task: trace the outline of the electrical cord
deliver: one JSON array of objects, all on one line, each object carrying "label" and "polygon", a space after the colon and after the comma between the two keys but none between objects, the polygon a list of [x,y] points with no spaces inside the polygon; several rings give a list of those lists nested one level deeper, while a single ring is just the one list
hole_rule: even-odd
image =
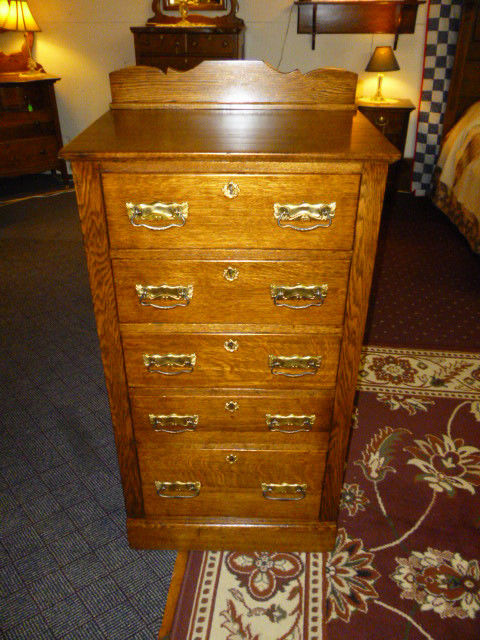
[{"label": "electrical cord", "polygon": [[293,3],[290,8],[290,11],[287,25],[282,45],[280,57],[279,61],[277,65],[277,69],[278,71],[283,60],[284,53],[287,39],[290,28],[291,20],[294,7]]},{"label": "electrical cord", "polygon": [[2,201],[0,201],[0,207],[30,199],[35,198],[46,198],[56,196],[65,193],[69,193],[74,191],[73,187],[67,188],[61,190],[40,194],[35,194],[23,196],[16,198],[11,199]]}]

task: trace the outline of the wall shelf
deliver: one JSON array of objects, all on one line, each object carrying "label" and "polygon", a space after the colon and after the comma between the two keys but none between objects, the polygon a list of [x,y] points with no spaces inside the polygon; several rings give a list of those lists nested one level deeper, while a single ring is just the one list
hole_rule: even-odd
[{"label": "wall shelf", "polygon": [[382,33],[395,34],[394,48],[396,48],[399,33],[414,33],[418,6],[425,3],[419,0],[296,0],[298,16],[297,34],[312,34],[312,49],[315,49],[315,34],[334,33],[343,34],[366,33]]}]

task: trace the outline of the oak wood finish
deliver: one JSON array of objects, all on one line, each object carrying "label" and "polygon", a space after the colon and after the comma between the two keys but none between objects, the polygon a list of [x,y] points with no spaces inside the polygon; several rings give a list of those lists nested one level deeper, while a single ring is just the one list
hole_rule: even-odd
[{"label": "oak wood finish", "polygon": [[[323,324],[342,326],[343,320],[349,261],[336,260],[312,262],[308,261],[193,261],[113,260],[120,322],[125,323],[155,322],[190,323],[236,323],[241,309],[242,321],[249,323],[310,324]],[[187,305],[163,309],[142,305],[135,288],[136,284],[155,286],[166,284],[170,286],[193,286],[193,294]],[[323,302],[318,300],[280,301],[275,305],[271,292],[271,285],[294,286],[300,283],[306,286],[328,284],[328,290]],[[238,278],[230,283],[224,275],[229,268],[238,270]],[[152,305],[172,306],[176,301],[165,301],[151,300]],[[280,305],[285,303],[299,308],[295,309]],[[301,308],[307,304],[320,305]]]},{"label": "oak wood finish", "polygon": [[[271,248],[300,249],[313,248],[350,250],[352,246],[359,185],[359,175],[344,176],[328,175],[304,175],[299,189],[298,178],[287,175],[274,176],[252,175],[142,175],[131,176],[104,174],[103,181],[111,244],[113,248],[204,248]],[[189,209],[186,225],[162,231],[157,231],[141,227],[132,227],[127,211],[126,202],[149,204],[158,201],[166,203],[187,202]],[[274,215],[274,204],[300,204],[304,202],[317,203],[336,203],[335,216],[330,226],[305,232],[279,227]],[[230,181],[239,186],[240,194],[229,200],[223,193],[223,189]],[[204,216],[204,210],[215,210],[215,217]]]},{"label": "oak wood finish", "polygon": [[139,518],[127,519],[127,529],[129,544],[134,547],[171,548],[173,539],[177,550],[193,549],[231,549],[231,541],[235,539],[235,549],[241,551],[249,551],[261,548],[266,551],[315,551],[333,548],[336,535],[336,522],[297,522],[293,521],[271,522],[254,519],[247,521],[230,518],[211,520],[190,517],[182,518],[145,519]]},{"label": "oak wood finish", "polygon": [[[155,548],[207,548],[323,550],[332,546],[351,417],[353,399],[387,166],[400,155],[364,116],[354,113],[352,75],[337,71],[281,76],[257,63],[230,62],[223,68],[207,62],[183,75],[140,69],[113,74],[114,103],[127,108],[111,110],[64,150],[76,171],[95,305],[129,516],[127,523],[130,545]],[[299,310],[275,308],[269,294],[270,277],[292,278],[288,285],[304,284],[306,276],[332,278],[324,308]],[[137,200],[149,204],[155,201],[190,202],[187,223],[180,228],[149,232],[130,223],[125,204]],[[133,294],[136,280],[159,276],[169,285],[194,284],[192,306],[160,313],[139,305]],[[331,226],[306,232],[279,228],[273,216],[274,203],[317,203],[325,201],[338,203]],[[168,377],[145,369],[144,354],[196,354],[194,372]],[[324,356],[315,374],[294,378],[271,374],[268,356]],[[269,431],[265,414],[317,416],[311,431],[292,433]],[[199,415],[196,431],[180,434],[154,431],[150,415]],[[263,497],[261,482],[307,484],[307,495],[298,500],[276,501]],[[157,495],[154,482],[201,481],[199,497],[169,499]],[[148,79],[152,80],[145,108],[139,110],[138,91]],[[222,187],[231,180],[241,188],[233,199],[223,196]],[[226,88],[238,79],[243,96],[227,96]],[[228,266],[238,269],[238,277],[228,282],[222,275]],[[165,102],[173,89],[177,97],[174,111]],[[223,82],[209,96],[215,72]],[[312,109],[314,95],[327,109]],[[323,92],[327,76],[331,87]]]},{"label": "oak wood finish", "polygon": [[98,164],[89,162],[74,162],[72,168],[81,223],[94,308],[112,420],[127,513],[130,517],[139,517],[143,515],[143,498],[141,490],[137,456],[128,396],[113,284],[113,277],[108,252],[108,240]]},{"label": "oak wood finish", "polygon": [[188,552],[178,552],[175,563],[171,579],[161,625],[158,636],[158,640],[168,640],[168,635],[173,624],[176,608],[187,565],[188,556]]},{"label": "oak wood finish", "polygon": [[[168,388],[186,385],[193,388],[237,388],[242,386],[267,389],[290,388],[294,379],[294,388],[304,389],[333,387],[335,383],[341,332],[333,330],[329,333],[302,335],[276,333],[255,335],[236,332],[220,333],[162,334],[147,325],[143,328],[133,325],[122,325],[121,331],[128,382],[130,386],[141,387],[156,386]],[[282,356],[322,356],[322,361],[317,373],[293,379],[282,375],[273,375],[268,364],[269,355]],[[170,354],[196,354],[196,364],[192,373],[181,373],[177,375],[165,375],[148,371],[143,362],[143,354]],[[225,343],[231,339],[238,343],[238,349],[232,353],[226,350]]]},{"label": "oak wood finish", "polygon": [[298,71],[282,74],[260,61],[244,61],[239,65],[234,61],[210,61],[191,70],[189,83],[184,83],[181,73],[171,70],[163,76],[158,69],[147,67],[132,67],[110,73],[112,100],[111,109],[121,109],[126,107],[155,108],[164,108],[168,105],[200,104],[204,106],[228,104],[230,108],[235,104],[242,105],[300,105],[304,108],[319,109],[331,108],[353,110],[357,76],[353,73],[335,69],[319,69],[303,75]]}]

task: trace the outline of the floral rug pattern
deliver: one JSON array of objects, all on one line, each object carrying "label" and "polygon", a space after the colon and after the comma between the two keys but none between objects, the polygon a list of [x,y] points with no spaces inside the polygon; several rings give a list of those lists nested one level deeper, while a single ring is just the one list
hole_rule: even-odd
[{"label": "floral rug pattern", "polygon": [[361,640],[445,640],[456,638],[471,640],[480,638],[480,367],[480,354],[367,347],[363,352],[349,458],[342,495],[336,547],[329,553],[289,553],[191,552],[170,640],[344,640],[345,636]]}]

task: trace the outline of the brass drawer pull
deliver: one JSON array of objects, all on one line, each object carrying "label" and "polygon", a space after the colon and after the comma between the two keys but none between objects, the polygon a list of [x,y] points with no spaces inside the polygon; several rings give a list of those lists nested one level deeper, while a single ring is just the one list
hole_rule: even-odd
[{"label": "brass drawer pull", "polygon": [[225,196],[226,197],[230,199],[236,198],[239,194],[240,193],[240,189],[238,185],[234,182],[230,182],[223,186],[222,191]]},{"label": "brass drawer pull", "polygon": [[316,418],[315,414],[311,415],[299,415],[301,416],[289,415],[285,416],[266,414],[265,416],[267,425],[270,431],[285,433],[290,433],[307,432],[311,431]]},{"label": "brass drawer pull", "polygon": [[239,403],[235,401],[227,401],[225,404],[225,410],[230,412],[233,413],[238,410],[239,410]]},{"label": "brass drawer pull", "polygon": [[261,485],[264,498],[269,500],[288,501],[296,501],[304,499],[306,496],[307,488],[307,484],[290,484],[286,483],[278,484],[272,484],[262,483]]},{"label": "brass drawer pull", "polygon": [[[143,362],[149,373],[156,373],[164,375],[179,375],[185,373],[192,373],[196,364],[196,354],[183,355],[169,354],[164,355],[152,354],[143,354]],[[180,368],[182,369],[178,371],[172,371],[167,369]]]},{"label": "brass drawer pull", "polygon": [[[336,202],[326,203],[313,204],[303,203],[298,205],[284,204],[274,204],[274,216],[277,221],[278,226],[282,228],[291,228],[298,231],[310,231],[319,228],[326,228],[331,226],[335,214]],[[299,223],[304,223],[315,222],[310,226],[295,226],[294,222]]]},{"label": "brass drawer pull", "polygon": [[[285,356],[279,356],[269,355],[268,363],[273,375],[283,375],[289,377],[300,377],[308,375],[315,375],[320,367],[322,359],[322,356],[293,356],[289,357]],[[283,369],[290,370],[294,370],[299,369],[304,371],[300,373],[288,373],[284,371],[280,371]]]},{"label": "brass drawer pull", "polygon": [[[281,286],[272,284],[270,287],[272,300],[276,306],[283,306],[292,309],[305,309],[314,306],[321,306],[325,300],[328,290],[328,284],[314,285],[304,285],[298,284],[294,286]],[[285,301],[296,301],[294,300],[305,301],[312,301],[302,305],[289,304]]]},{"label": "brass drawer pull", "polygon": [[191,431],[195,431],[197,424],[198,426],[199,416],[197,415],[176,415],[178,414],[161,415],[149,414],[149,421],[154,431],[175,434]]},{"label": "brass drawer pull", "polygon": [[238,350],[239,346],[239,342],[238,341],[231,338],[224,342],[224,347],[228,352],[232,352],[232,353]]},{"label": "brass drawer pull", "polygon": [[201,484],[199,481],[191,482],[179,482],[181,481],[171,482],[155,481],[155,485],[158,496],[164,498],[195,498],[200,494]]},{"label": "brass drawer pull", "polygon": [[[140,304],[144,306],[150,306],[157,309],[166,310],[172,309],[178,307],[184,307],[188,306],[193,295],[193,285],[183,286],[158,285],[160,286],[136,284],[136,290]],[[163,305],[155,303],[156,300],[174,301],[174,303],[169,305]]]},{"label": "brass drawer pull", "polygon": [[229,267],[224,270],[223,275],[226,280],[230,282],[234,281],[234,280],[238,279],[239,275],[239,271],[237,268],[229,266]]},{"label": "brass drawer pull", "polygon": [[136,227],[144,227],[156,231],[166,230],[171,228],[184,226],[187,220],[189,207],[188,202],[167,204],[161,202],[157,202],[150,204],[136,204],[129,202],[126,205],[127,211],[131,224]]}]

